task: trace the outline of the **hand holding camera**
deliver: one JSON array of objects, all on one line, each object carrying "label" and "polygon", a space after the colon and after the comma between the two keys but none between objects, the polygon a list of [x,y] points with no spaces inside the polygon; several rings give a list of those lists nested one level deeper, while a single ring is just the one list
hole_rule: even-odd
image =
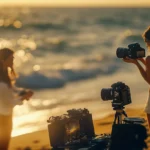
[{"label": "hand holding camera", "polygon": [[123,61],[129,63],[137,64],[138,62],[138,60],[142,62],[144,64],[145,64],[145,60],[142,58],[145,57],[145,49],[141,47],[139,43],[132,43],[134,44],[130,44],[129,43],[128,48],[123,48],[121,47],[117,48],[116,54],[118,58],[123,58]]},{"label": "hand holding camera", "polygon": [[127,57],[123,58],[123,60],[124,62],[136,64],[137,63],[137,59],[132,59],[128,57]]},{"label": "hand holding camera", "polygon": [[132,59],[136,59],[140,58],[145,57],[145,49],[139,46],[141,45],[138,43],[132,43],[134,44],[130,44],[129,43],[128,48],[123,48],[121,47],[117,48],[116,54],[118,58],[126,58],[127,57]]}]

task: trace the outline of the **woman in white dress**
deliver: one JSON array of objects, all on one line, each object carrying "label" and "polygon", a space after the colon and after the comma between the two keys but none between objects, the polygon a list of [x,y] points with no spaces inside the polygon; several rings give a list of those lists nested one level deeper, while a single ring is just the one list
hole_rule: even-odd
[{"label": "woman in white dress", "polygon": [[[148,56],[144,59],[145,58],[133,59],[127,58],[129,57],[122,59],[126,62],[135,64],[138,68],[142,76],[146,82],[150,85],[150,56]],[[145,32],[144,30],[143,37],[143,38],[147,46],[149,51],[150,51],[150,28],[149,26],[146,30]],[[147,118],[149,126],[150,128],[150,89],[149,92],[149,96],[145,109],[146,115],[147,113]],[[142,62],[144,64],[144,68],[138,61],[138,60]]]},{"label": "woman in white dress", "polygon": [[18,96],[15,94],[11,78],[13,75],[15,78],[15,74],[13,66],[14,55],[13,57],[14,52],[10,49],[6,48],[0,50],[0,150],[8,150],[9,144],[11,138],[12,124],[12,114],[14,106],[19,105],[21,105],[23,100],[28,100],[33,94],[33,92],[29,90],[22,95]]}]

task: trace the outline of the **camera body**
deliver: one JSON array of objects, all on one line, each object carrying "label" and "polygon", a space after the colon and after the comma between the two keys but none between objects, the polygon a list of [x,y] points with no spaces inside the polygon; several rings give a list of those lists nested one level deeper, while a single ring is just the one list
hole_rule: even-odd
[{"label": "camera body", "polygon": [[118,82],[113,84],[112,83],[111,88],[103,88],[101,91],[101,96],[102,100],[106,101],[108,100],[112,100],[112,106],[115,107],[121,107],[119,106],[124,107],[122,106],[127,105],[131,103],[132,102],[131,99],[130,88],[122,82]]},{"label": "camera body", "polygon": [[116,54],[118,58],[123,58],[128,57],[134,59],[145,57],[145,49],[139,46],[141,45],[138,43],[132,43],[134,44],[130,44],[129,43],[128,48],[120,48],[122,47],[117,48]]}]

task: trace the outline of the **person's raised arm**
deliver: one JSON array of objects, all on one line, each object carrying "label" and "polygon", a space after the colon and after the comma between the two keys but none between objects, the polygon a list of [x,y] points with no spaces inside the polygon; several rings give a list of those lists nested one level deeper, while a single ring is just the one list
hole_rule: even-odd
[{"label": "person's raised arm", "polygon": [[150,84],[150,80],[148,79],[146,70],[144,69],[138,61],[136,61],[135,65],[137,66],[142,76],[147,83]]},{"label": "person's raised arm", "polygon": [[[147,83],[150,84],[150,81],[148,77],[147,76],[147,71],[146,70],[148,69],[144,69],[141,65],[137,60],[138,59],[133,59],[126,57],[128,58],[123,58],[124,61],[128,63],[132,63],[136,65],[138,68],[142,76]],[[149,61],[150,61],[150,60],[149,59]]]}]

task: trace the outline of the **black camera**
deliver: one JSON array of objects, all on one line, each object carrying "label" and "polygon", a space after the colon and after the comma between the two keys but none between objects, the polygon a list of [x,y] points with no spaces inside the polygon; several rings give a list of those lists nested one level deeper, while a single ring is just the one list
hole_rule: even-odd
[{"label": "black camera", "polygon": [[112,102],[112,106],[115,107],[120,106],[124,107],[122,106],[127,105],[131,103],[131,99],[130,88],[122,82],[118,82],[113,84],[112,83],[111,88],[103,88],[101,91],[101,96],[102,100],[106,101],[109,100],[113,100]]},{"label": "black camera", "polygon": [[116,54],[118,58],[123,58],[128,57],[134,59],[145,57],[145,49],[139,46],[141,45],[138,43],[134,43],[129,45],[128,44],[128,48],[120,48],[122,47],[117,48]]}]

